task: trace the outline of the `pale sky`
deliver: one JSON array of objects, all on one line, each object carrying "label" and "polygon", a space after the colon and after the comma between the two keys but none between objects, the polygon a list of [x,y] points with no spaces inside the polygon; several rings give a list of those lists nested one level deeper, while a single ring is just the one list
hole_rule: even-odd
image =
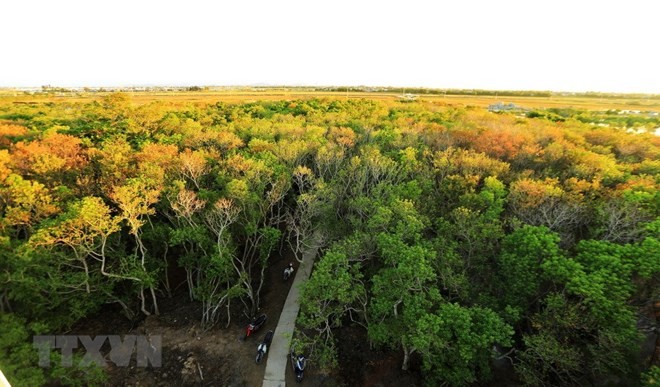
[{"label": "pale sky", "polygon": [[315,0],[180,1],[120,0],[4,0],[0,5],[0,87],[19,86],[234,85],[355,85],[516,90],[597,91],[660,93],[660,0],[593,1],[589,0],[431,0],[427,1]]}]

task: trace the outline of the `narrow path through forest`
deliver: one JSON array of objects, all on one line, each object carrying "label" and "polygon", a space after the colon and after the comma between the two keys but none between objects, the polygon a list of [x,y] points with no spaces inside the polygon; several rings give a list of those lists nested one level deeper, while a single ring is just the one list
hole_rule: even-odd
[{"label": "narrow path through forest", "polygon": [[319,233],[314,235],[312,245],[303,255],[303,261],[299,266],[292,285],[290,289],[277,325],[271,346],[268,352],[265,374],[264,375],[263,387],[285,387],[286,383],[286,371],[288,364],[289,351],[296,320],[300,308],[299,297],[302,284],[309,278],[315,257],[319,248],[321,238]]}]

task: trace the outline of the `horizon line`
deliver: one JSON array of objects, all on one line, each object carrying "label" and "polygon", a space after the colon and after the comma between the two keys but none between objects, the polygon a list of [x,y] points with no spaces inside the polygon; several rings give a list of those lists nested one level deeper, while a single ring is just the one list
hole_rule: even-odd
[{"label": "horizon line", "polygon": [[422,86],[394,86],[355,84],[316,85],[302,84],[250,83],[244,84],[184,84],[176,83],[170,84],[161,83],[157,84],[122,84],[112,85],[77,85],[69,86],[48,84],[37,86],[0,86],[0,90],[14,89],[17,90],[38,89],[42,90],[47,89],[98,89],[139,88],[191,88],[195,87],[204,88],[281,88],[285,87],[292,88],[368,88],[391,89],[418,89],[433,91],[448,91],[499,92],[557,93],[586,94],[617,94],[638,95],[659,96],[660,92],[624,91],[582,90],[581,91],[569,90],[537,89],[505,89],[483,88],[438,87]]}]

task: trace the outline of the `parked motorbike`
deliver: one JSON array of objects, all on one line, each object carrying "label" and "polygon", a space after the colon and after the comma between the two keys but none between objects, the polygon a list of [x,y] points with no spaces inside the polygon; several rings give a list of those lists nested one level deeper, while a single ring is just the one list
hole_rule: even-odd
[{"label": "parked motorbike", "polygon": [[258,345],[257,350],[257,354],[255,360],[257,364],[259,364],[263,358],[265,356],[272,341],[273,335],[273,331],[268,331],[265,336],[261,343]]},{"label": "parked motorbike", "polygon": [[291,361],[297,382],[302,382],[304,374],[304,370],[306,361],[306,359],[303,354],[296,355],[292,349],[291,354]]},{"label": "parked motorbike", "polygon": [[267,319],[267,314],[263,314],[253,319],[253,321],[249,323],[246,327],[246,330],[244,335],[242,338],[243,340],[250,336],[253,332],[257,331],[265,322]]},{"label": "parked motorbike", "polygon": [[293,273],[294,272],[293,263],[290,263],[288,267],[284,269],[283,276],[284,281],[287,281],[289,278]]}]

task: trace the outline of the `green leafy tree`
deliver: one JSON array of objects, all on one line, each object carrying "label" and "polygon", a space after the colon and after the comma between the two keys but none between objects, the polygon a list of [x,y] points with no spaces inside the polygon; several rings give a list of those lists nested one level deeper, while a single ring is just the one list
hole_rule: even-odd
[{"label": "green leafy tree", "polygon": [[339,249],[335,250],[331,249],[319,259],[315,266],[311,277],[304,285],[302,290],[300,316],[297,321],[303,329],[309,329],[314,333],[305,339],[305,344],[310,347],[313,355],[318,361],[319,366],[327,369],[337,365],[335,339],[332,329],[340,326],[343,319],[348,315],[354,321],[363,322],[367,302],[365,286],[358,266],[350,263],[346,254]]},{"label": "green leafy tree", "polygon": [[498,258],[499,271],[502,278],[503,299],[504,303],[517,308],[525,315],[535,299],[541,295],[543,278],[542,264],[549,259],[559,259],[561,252],[559,246],[559,238],[557,234],[551,232],[547,227],[525,226],[514,231],[503,239],[501,252]]},{"label": "green leafy tree", "polygon": [[415,335],[419,333],[414,328],[419,320],[430,312],[435,302],[440,301],[440,294],[435,286],[436,276],[429,262],[434,256],[433,251],[421,244],[408,245],[397,235],[381,233],[377,238],[377,244],[380,254],[384,261],[384,266],[372,278],[370,310],[369,337],[377,344],[383,344],[393,347],[400,346],[404,354],[402,369],[407,370],[410,357],[417,349],[413,342]]},{"label": "green leafy tree", "polygon": [[414,332],[411,336],[412,343],[422,357],[426,380],[428,385],[463,385],[479,381],[483,382],[490,379],[490,361],[493,356],[492,349],[495,344],[506,346],[510,345],[514,330],[508,325],[492,310],[480,307],[464,307],[454,303],[441,303],[436,311],[423,315],[413,327]]}]

